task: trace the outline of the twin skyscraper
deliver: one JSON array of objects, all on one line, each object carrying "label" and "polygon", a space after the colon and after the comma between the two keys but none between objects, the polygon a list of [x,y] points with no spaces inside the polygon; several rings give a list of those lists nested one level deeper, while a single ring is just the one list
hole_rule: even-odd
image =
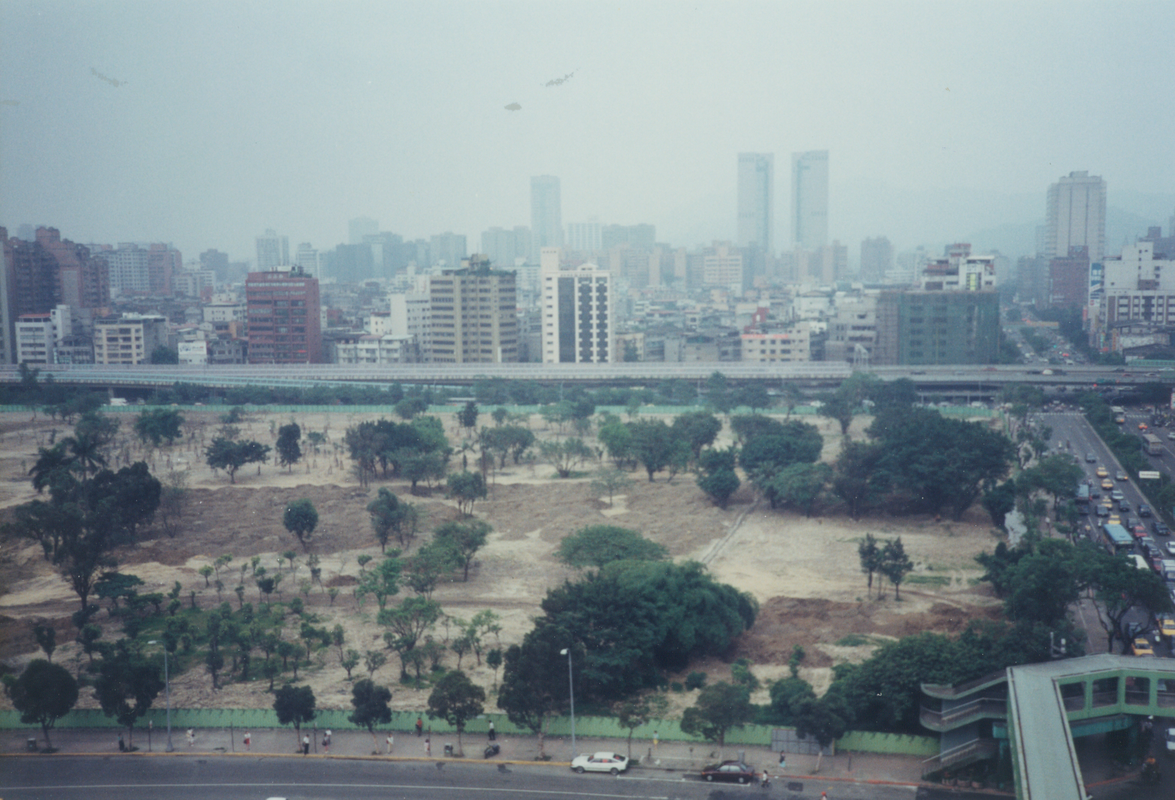
[{"label": "twin skyscraper", "polygon": [[[809,151],[792,154],[792,172],[790,212],[792,243],[795,247],[813,250],[828,244],[828,151]],[[741,247],[755,247],[766,253],[775,253],[774,224],[774,155],[769,153],[739,153],[738,158],[737,244]]]}]

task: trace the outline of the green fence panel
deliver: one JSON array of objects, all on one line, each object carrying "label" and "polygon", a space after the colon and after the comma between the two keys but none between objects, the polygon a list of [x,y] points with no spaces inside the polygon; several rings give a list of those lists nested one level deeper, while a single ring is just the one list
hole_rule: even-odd
[{"label": "green fence panel", "polygon": [[938,738],[877,732],[853,731],[838,740],[836,744],[837,751],[847,750],[851,751],[928,757],[936,755],[940,752],[940,743]]}]

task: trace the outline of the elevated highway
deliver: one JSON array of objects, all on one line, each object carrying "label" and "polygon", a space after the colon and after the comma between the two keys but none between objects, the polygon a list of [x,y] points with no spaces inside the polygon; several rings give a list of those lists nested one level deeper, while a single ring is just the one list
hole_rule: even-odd
[{"label": "elevated highway", "polygon": [[[790,381],[812,389],[834,387],[854,372],[847,363],[815,362],[764,364],[737,362],[694,362],[690,363],[628,363],[593,365],[549,364],[408,364],[392,366],[310,365],[242,365],[220,366],[186,365],[37,365],[42,377],[50,375],[59,383],[121,389],[154,389],[180,382],[227,389],[249,385],[300,388],[322,385],[362,383],[381,387],[396,383],[416,385],[467,386],[486,380],[535,381],[551,384],[636,385],[672,380],[701,382],[717,371],[736,383],[754,381]],[[1106,367],[1070,367],[1047,374],[1039,367],[1021,365],[987,367],[983,366],[877,367],[865,370],[885,380],[910,378],[923,393],[966,393],[979,397],[993,395],[1009,383],[1027,383],[1047,389],[1063,387],[1075,391],[1097,386],[1114,385],[1127,389],[1142,383],[1161,380],[1158,373],[1130,373]],[[0,382],[20,382],[18,367],[0,365]]]}]

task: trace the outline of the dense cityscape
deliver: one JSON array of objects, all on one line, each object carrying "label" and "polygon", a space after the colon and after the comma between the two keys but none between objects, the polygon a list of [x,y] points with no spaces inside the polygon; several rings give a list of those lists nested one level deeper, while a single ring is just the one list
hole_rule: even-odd
[{"label": "dense cityscape", "polygon": [[189,259],[166,243],[75,243],[54,227],[23,224],[4,238],[0,356],[9,364],[345,364],[383,367],[419,363],[829,362],[868,366],[1014,363],[1018,355],[1001,337],[1001,306],[1024,305],[1041,318],[1081,326],[1077,347],[1099,360],[1169,355],[1175,316],[1175,213],[1166,230],[1156,225],[1115,253],[1106,253],[1106,180],[1075,170],[1047,188],[1036,254],[1017,258],[973,252],[970,243],[951,244],[938,254],[919,249],[897,253],[884,235],[860,241],[856,270],[849,270],[848,246],[828,238],[828,151],[793,153],[790,186],[793,248],[774,248],[774,156],[760,153],[738,154],[738,239],[689,249],[658,242],[655,226],[562,222],[560,182],[554,175],[531,178],[531,225],[485,230],[474,253],[464,236],[448,232],[408,242],[367,216],[349,221],[349,241],[324,252],[269,229],[256,237],[256,257],[243,262],[213,248]]}]

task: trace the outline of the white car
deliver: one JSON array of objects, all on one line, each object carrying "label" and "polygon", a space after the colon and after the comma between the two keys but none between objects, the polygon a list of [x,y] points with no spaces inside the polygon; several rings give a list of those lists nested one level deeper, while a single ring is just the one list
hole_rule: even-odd
[{"label": "white car", "polygon": [[1166,729],[1165,742],[1167,751],[1169,755],[1175,755],[1175,727]]},{"label": "white car", "polygon": [[612,752],[598,752],[593,754],[581,754],[571,761],[571,768],[577,773],[581,774],[587,771],[606,772],[616,775],[626,770],[628,765],[628,758]]}]

